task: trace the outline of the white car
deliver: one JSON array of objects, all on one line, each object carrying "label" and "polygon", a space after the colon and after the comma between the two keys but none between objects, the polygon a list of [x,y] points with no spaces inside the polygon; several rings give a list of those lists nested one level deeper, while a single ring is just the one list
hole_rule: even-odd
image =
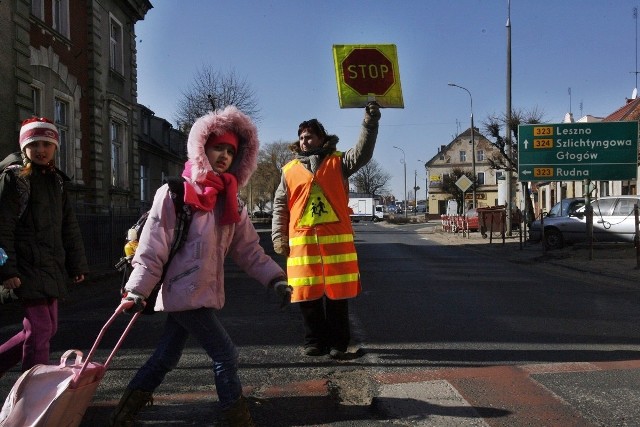
[{"label": "white car", "polygon": [[[593,242],[634,242],[635,236],[635,226],[634,205],[640,204],[640,196],[634,195],[626,196],[613,196],[597,198],[592,202],[593,212]],[[548,249],[558,249],[567,244],[587,241],[587,232],[584,199],[570,199],[565,199],[553,207],[549,214],[544,217],[544,242]],[[541,240],[541,220],[536,220],[530,226],[530,240],[535,241]],[[573,209],[564,201],[566,200],[574,200]],[[565,202],[564,209],[557,207]],[[551,213],[558,211],[558,215],[551,215]],[[576,207],[580,204],[580,200],[582,200],[582,206]]]}]

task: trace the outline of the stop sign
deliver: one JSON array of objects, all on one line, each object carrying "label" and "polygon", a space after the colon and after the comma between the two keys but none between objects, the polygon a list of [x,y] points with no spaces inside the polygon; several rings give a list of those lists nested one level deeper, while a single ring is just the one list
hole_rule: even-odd
[{"label": "stop sign", "polygon": [[391,88],[395,82],[393,66],[391,61],[380,51],[374,48],[358,48],[351,51],[341,63],[344,82],[362,96],[373,94],[380,96],[384,95]]}]

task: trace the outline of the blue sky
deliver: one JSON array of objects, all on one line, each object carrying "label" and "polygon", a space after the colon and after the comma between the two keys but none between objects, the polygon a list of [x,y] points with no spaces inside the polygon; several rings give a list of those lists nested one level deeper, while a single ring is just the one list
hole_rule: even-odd
[{"label": "blue sky", "polygon": [[[416,170],[420,197],[424,198],[425,164],[445,144],[470,126],[470,98],[464,90],[448,86],[449,81],[467,88],[472,94],[475,125],[481,129],[486,116],[506,111],[507,0],[259,0],[210,1],[206,0],[151,0],[154,7],[136,26],[138,57],[138,101],[175,125],[177,102],[203,65],[246,78],[256,95],[262,118],[258,125],[261,143],[296,140],[297,124],[314,116],[341,139],[338,148],[345,150],[355,145],[363,112],[359,109],[339,109],[332,53],[333,44],[396,44],[405,108],[383,110],[375,158],[392,177],[389,190],[401,200],[404,186],[402,153],[392,146],[402,147],[406,155],[407,188],[412,188]],[[622,106],[636,85],[636,22],[632,13],[639,0],[511,0],[512,100],[513,108],[542,110],[546,122],[559,123],[570,109],[576,118],[586,114],[605,116]]]}]

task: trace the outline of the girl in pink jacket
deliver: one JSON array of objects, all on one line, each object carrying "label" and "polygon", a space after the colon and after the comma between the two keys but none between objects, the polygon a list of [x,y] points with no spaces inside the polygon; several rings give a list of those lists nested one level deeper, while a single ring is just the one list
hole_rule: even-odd
[{"label": "girl in pink jacket", "polygon": [[[168,313],[163,334],[154,353],[130,382],[122,398],[110,418],[110,426],[131,425],[137,412],[152,400],[152,393],[162,382],[166,374],[177,365],[189,335],[193,335],[212,360],[217,394],[229,425],[253,426],[237,372],[238,352],[226,331],[217,318],[215,311],[225,304],[223,259],[228,255],[252,277],[275,290],[285,302],[289,300],[291,292],[282,269],[267,255],[259,244],[259,237],[237,197],[237,187],[245,185],[256,168],[259,145],[256,127],[249,118],[233,106],[203,116],[195,122],[190,132],[187,145],[188,157],[183,174],[185,181],[184,203],[191,209],[192,217],[186,241],[168,265],[155,306],[155,311],[164,311]],[[146,298],[160,280],[173,241],[176,216],[168,186],[164,185],[157,191],[132,262],[133,271],[126,285],[124,300],[133,303],[133,311],[142,309]]]}]

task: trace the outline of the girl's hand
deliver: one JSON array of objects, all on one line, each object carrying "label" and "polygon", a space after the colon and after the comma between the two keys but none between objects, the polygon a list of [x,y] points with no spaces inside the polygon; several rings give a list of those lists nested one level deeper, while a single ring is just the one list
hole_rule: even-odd
[{"label": "girl's hand", "polygon": [[74,277],[74,283],[79,283],[83,281],[84,281],[85,277],[83,274],[81,274]]},{"label": "girl's hand", "polygon": [[20,278],[16,277],[12,277],[12,278],[7,279],[2,282],[2,286],[7,289],[15,289],[20,287],[21,286],[21,282]]}]

